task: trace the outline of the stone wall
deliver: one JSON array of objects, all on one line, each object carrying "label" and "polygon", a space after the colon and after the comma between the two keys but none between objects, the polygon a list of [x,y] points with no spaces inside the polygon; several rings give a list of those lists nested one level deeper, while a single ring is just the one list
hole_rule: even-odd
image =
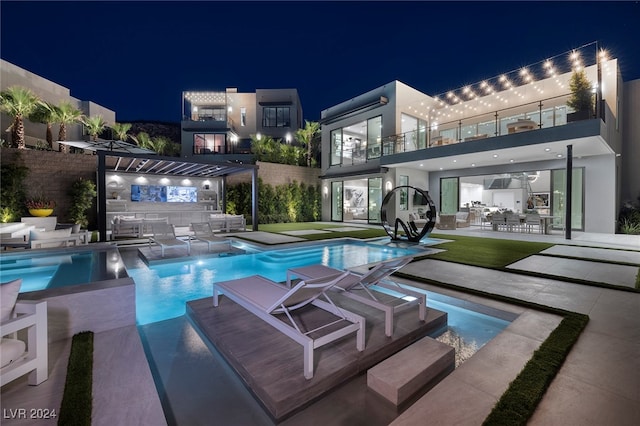
[{"label": "stone wall", "polygon": [[[258,173],[259,178],[265,183],[275,186],[296,182],[300,183],[320,185],[321,181],[319,177],[321,170],[320,168],[311,168],[280,164],[263,162],[256,162],[259,168]],[[251,173],[242,173],[227,177],[227,185],[233,185],[242,182],[251,182]]]},{"label": "stone wall", "polygon": [[[90,179],[96,183],[97,155],[67,154],[51,151],[21,150],[10,148],[1,148],[0,157],[2,166],[13,163],[19,154],[25,166],[30,169],[25,184],[27,197],[41,194],[56,201],[57,205],[53,212],[59,223],[69,222],[68,213],[71,203],[71,199],[68,193],[73,183],[80,178]],[[275,186],[296,182],[300,183],[320,185],[321,181],[319,177],[321,169],[262,162],[258,162],[258,176],[265,183]],[[241,173],[227,177],[227,184],[231,185],[241,182],[251,182],[252,173]],[[96,205],[88,215],[90,224],[88,228],[95,228],[97,224]]]},{"label": "stone wall", "polygon": [[[69,192],[73,183],[80,178],[89,179],[96,183],[97,155],[67,154],[51,151],[21,150],[10,148],[2,148],[0,152],[1,165],[10,164],[16,162],[16,155],[20,156],[22,162],[29,170],[25,183],[25,192],[28,197],[41,194],[45,197],[54,200],[57,204],[53,214],[59,223],[71,222],[68,216],[71,200]],[[93,211],[88,214],[90,226],[97,224],[95,204]]]}]

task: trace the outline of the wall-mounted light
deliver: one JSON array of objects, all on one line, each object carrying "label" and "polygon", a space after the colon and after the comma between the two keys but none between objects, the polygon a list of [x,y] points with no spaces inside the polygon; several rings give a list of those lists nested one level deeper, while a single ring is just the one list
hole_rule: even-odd
[{"label": "wall-mounted light", "polygon": [[391,191],[393,189],[393,185],[391,181],[387,181],[385,185],[385,187],[387,191]]}]

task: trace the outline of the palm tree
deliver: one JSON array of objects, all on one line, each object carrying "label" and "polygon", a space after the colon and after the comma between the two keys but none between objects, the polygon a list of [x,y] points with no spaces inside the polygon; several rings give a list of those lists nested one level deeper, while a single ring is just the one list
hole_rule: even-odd
[{"label": "palm tree", "polygon": [[53,149],[53,142],[52,125],[55,120],[55,106],[45,101],[39,101],[35,109],[29,116],[29,120],[36,123],[41,123],[46,125],[46,139],[49,149]]},{"label": "palm tree", "polygon": [[37,96],[30,90],[26,88],[18,86],[11,86],[0,94],[0,104],[1,110],[5,112],[13,118],[13,123],[11,127],[12,137],[12,146],[16,147],[20,149],[25,149],[24,121],[24,117],[28,117],[34,110],[39,100]]},{"label": "palm tree", "polygon": [[163,136],[159,136],[151,139],[150,147],[148,148],[154,151],[158,154],[162,155],[166,154],[172,142],[167,138]]},{"label": "palm tree", "polygon": [[148,133],[144,132],[139,132],[137,136],[129,135],[130,138],[135,141],[136,144],[142,148],[148,149],[152,149],[152,142],[150,137]]},{"label": "palm tree", "polygon": [[319,131],[321,125],[317,122],[310,122],[305,119],[305,127],[302,129],[298,129],[295,133],[295,137],[298,142],[304,144],[307,148],[307,166],[310,167],[312,166],[312,146],[314,141]]},{"label": "palm tree", "polygon": [[127,132],[131,129],[132,125],[133,124],[127,123],[114,123],[114,124],[111,128],[113,131],[117,140],[122,140],[120,141],[126,142],[128,138],[132,137]]},{"label": "palm tree", "polygon": [[[68,124],[72,124],[80,122],[83,116],[83,112],[73,106],[69,101],[61,101],[59,105],[55,109],[55,120],[60,123],[58,138],[58,141],[66,141],[66,127]],[[66,145],[60,144],[58,150],[67,154],[69,149]]]},{"label": "palm tree", "polygon": [[83,123],[86,127],[88,133],[91,137],[92,141],[97,141],[97,137],[106,127],[106,123],[101,115],[97,115],[95,116],[86,117],[83,119]]}]

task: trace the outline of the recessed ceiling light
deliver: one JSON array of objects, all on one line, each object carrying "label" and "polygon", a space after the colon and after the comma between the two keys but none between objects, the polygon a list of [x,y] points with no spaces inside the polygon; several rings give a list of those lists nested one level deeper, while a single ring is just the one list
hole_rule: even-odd
[{"label": "recessed ceiling light", "polygon": [[514,159],[510,159],[511,164],[512,163],[516,161]]},{"label": "recessed ceiling light", "polygon": [[420,167],[423,167],[423,164],[421,162]]},{"label": "recessed ceiling light", "polygon": [[498,154],[493,154],[493,158],[498,158]]},{"label": "recessed ceiling light", "polygon": [[561,154],[557,154],[558,159],[559,158],[562,158],[563,155]]},{"label": "recessed ceiling light", "polygon": [[443,170],[442,166],[441,168],[440,166],[439,170]]},{"label": "recessed ceiling light", "polygon": [[549,148],[545,148],[545,152],[548,152],[552,149]]},{"label": "recessed ceiling light", "polygon": [[472,163],[471,166],[474,167],[475,167],[475,163]]},{"label": "recessed ceiling light", "polygon": [[452,161],[455,163],[458,161],[455,159]]}]

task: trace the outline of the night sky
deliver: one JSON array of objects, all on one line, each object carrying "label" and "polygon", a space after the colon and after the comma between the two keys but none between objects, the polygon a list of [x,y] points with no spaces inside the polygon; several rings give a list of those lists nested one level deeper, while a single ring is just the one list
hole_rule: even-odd
[{"label": "night sky", "polygon": [[126,2],[38,2],[0,1],[0,54],[3,59],[71,89],[71,95],[82,100],[90,100],[116,111],[116,121],[151,120],[178,122],[181,118],[181,92],[192,90],[220,90],[236,86],[240,92],[253,92],[257,88],[298,88],[306,120],[319,120],[321,110],[397,79],[432,96],[501,74],[595,41],[617,57],[624,81],[640,78],[640,4],[636,2],[326,2],[295,1],[177,2],[160,1]]}]

